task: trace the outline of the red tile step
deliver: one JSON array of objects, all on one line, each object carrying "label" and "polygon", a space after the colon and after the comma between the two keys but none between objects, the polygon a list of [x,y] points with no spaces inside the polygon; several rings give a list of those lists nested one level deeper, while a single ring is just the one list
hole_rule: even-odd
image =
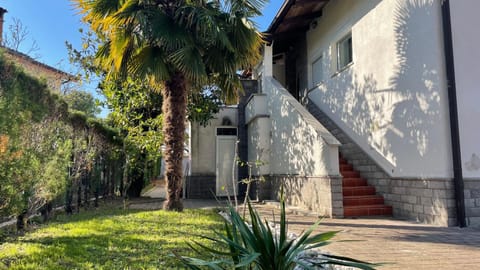
[{"label": "red tile step", "polygon": [[369,195],[365,196],[345,196],[343,200],[343,205],[346,206],[353,206],[372,205],[382,205],[384,204],[384,200],[383,196],[379,195]]},{"label": "red tile step", "polygon": [[344,197],[349,196],[356,196],[375,195],[376,193],[375,188],[371,186],[357,186],[353,187],[343,187],[343,195]]},{"label": "red tile step", "polygon": [[344,177],[342,181],[343,187],[352,187],[365,186],[369,185],[367,183],[367,180],[362,178],[357,177],[351,178]]},{"label": "red tile step", "polygon": [[344,216],[347,217],[372,216],[392,216],[392,207],[384,205],[384,198],[380,195],[376,195],[375,187],[369,186],[367,180],[360,177],[360,175],[346,159],[339,157],[340,165],[340,172],[343,177],[342,183],[343,187],[343,194]]},{"label": "red tile step", "polygon": [[348,164],[340,164],[340,172],[345,171],[353,171],[353,166],[347,163]]},{"label": "red tile step", "polygon": [[381,205],[364,205],[362,206],[345,206],[344,209],[344,216],[347,217],[370,216],[391,216],[392,214],[392,208],[391,206]]},{"label": "red tile step", "polygon": [[343,177],[346,178],[351,178],[360,177],[360,176],[359,172],[355,171],[343,171],[341,170],[340,172]]}]

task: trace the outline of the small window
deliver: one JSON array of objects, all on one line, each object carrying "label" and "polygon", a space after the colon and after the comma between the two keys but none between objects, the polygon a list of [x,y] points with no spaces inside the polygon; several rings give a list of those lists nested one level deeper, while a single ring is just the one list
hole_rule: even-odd
[{"label": "small window", "polygon": [[353,60],[352,37],[350,32],[349,34],[344,37],[339,41],[337,43],[337,71],[340,71],[353,61]]},{"label": "small window", "polygon": [[313,86],[315,86],[319,84],[323,81],[323,67],[322,69],[323,63],[323,57],[321,56],[317,58],[312,62],[312,78]]},{"label": "small window", "polygon": [[217,135],[229,135],[236,136],[237,134],[237,129],[235,128],[230,128],[226,127],[224,128],[217,128]]}]

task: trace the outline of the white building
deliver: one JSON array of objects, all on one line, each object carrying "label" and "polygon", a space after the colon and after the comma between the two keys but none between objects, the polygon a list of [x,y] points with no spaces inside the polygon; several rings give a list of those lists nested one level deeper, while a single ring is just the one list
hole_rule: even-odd
[{"label": "white building", "polygon": [[[237,128],[246,130],[247,136],[239,141],[248,144],[247,160],[261,160],[267,163],[254,173],[267,177],[267,182],[258,188],[260,196],[274,199],[278,194],[280,186],[284,187],[288,203],[309,209],[322,215],[340,217],[346,216],[389,215],[442,225],[480,225],[480,130],[480,107],[475,105],[480,101],[480,91],[476,91],[474,76],[480,75],[479,60],[480,35],[475,26],[480,25],[480,18],[474,14],[480,7],[480,2],[475,0],[452,1],[428,0],[354,0],[302,1],[286,0],[268,30],[269,45],[265,46],[263,63],[256,70],[260,88],[257,92],[239,104],[239,116],[246,118]],[[194,152],[192,148],[192,174],[195,174]],[[216,177],[212,163],[211,176]]]}]

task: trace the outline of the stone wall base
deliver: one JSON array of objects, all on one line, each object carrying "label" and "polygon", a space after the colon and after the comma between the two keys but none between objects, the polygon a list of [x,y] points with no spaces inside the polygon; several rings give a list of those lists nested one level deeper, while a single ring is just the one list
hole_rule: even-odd
[{"label": "stone wall base", "polygon": [[467,226],[476,227],[480,227],[480,180],[464,180],[464,190],[465,202],[466,212]]},{"label": "stone wall base", "polygon": [[215,182],[216,176],[214,175],[192,175],[186,177],[186,198],[191,199],[215,199],[216,185],[216,180]]},{"label": "stone wall base", "polygon": [[375,186],[378,193],[384,196],[385,204],[393,206],[393,216],[399,218],[403,218],[420,222],[425,223],[443,226],[457,226],[455,199],[453,183],[452,179],[442,179],[438,180],[432,179],[405,179],[371,178],[367,180],[370,185]]},{"label": "stone wall base", "polygon": [[321,216],[343,218],[342,177],[308,177],[276,175],[273,176],[265,176],[265,181],[257,184],[257,199],[262,200],[279,200],[283,189],[285,201],[289,205],[307,209]]},{"label": "stone wall base", "polygon": [[[456,204],[453,179],[447,179],[434,180],[430,179],[392,179],[372,178],[367,181],[372,185],[376,187],[377,192],[384,196],[386,204],[393,206],[393,213],[394,217],[404,218],[414,220],[425,223],[443,226],[457,226]],[[480,227],[480,180],[464,180],[464,190],[467,226],[473,226]]]}]

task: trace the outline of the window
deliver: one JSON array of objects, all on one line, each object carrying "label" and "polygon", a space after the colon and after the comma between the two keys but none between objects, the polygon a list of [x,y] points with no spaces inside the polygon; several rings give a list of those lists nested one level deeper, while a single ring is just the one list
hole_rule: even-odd
[{"label": "window", "polygon": [[339,41],[337,43],[337,71],[340,71],[353,61],[352,39],[351,33],[350,33],[344,37]]},{"label": "window", "polygon": [[323,81],[323,67],[322,69],[323,63],[323,57],[321,56],[317,57],[312,63],[312,78],[313,86],[315,86],[319,84]]},{"label": "window", "polygon": [[224,127],[222,128],[217,128],[217,135],[229,135],[236,136],[237,134],[237,128]]}]

